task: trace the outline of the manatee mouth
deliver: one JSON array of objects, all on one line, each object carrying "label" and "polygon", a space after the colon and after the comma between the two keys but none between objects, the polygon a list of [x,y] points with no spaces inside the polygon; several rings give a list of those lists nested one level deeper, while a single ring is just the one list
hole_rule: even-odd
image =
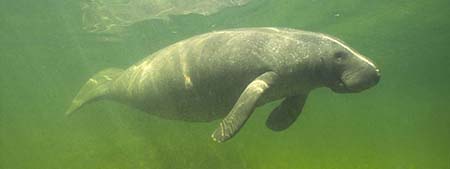
[{"label": "manatee mouth", "polygon": [[345,82],[343,81],[345,80],[340,79],[338,80],[337,80],[331,89],[333,89],[331,90],[337,93],[345,93],[358,92],[354,90],[353,90],[347,86]]},{"label": "manatee mouth", "polygon": [[375,85],[379,82],[380,78],[380,74],[378,69],[374,70],[376,71],[365,71],[361,73],[362,72],[352,72],[344,73],[334,84],[332,90],[337,93],[357,93],[367,89]]},{"label": "manatee mouth", "polygon": [[356,85],[353,84],[355,83],[351,80],[354,80],[354,73],[346,73],[335,82],[333,86],[332,90],[337,93],[356,93],[361,91],[365,89],[359,87]]}]

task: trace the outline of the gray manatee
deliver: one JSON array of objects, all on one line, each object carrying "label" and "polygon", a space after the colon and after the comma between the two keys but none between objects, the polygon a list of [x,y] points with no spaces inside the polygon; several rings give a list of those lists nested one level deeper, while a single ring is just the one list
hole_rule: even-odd
[{"label": "gray manatee", "polygon": [[272,101],[283,99],[282,103],[272,111],[265,125],[276,132],[286,129],[294,122],[301,112],[306,99],[311,90],[321,87],[327,87],[338,93],[353,93],[362,91],[376,85],[380,78],[380,72],[374,63],[353,49],[337,38],[324,34],[284,28],[242,28],[208,33],[196,36],[176,43],[158,51],[125,70],[119,69],[107,69],[100,72],[89,79],[75,98],[67,112],[69,114],[80,108],[84,104],[101,99],[108,99],[127,104],[162,118],[195,122],[206,122],[223,118],[218,127],[212,134],[212,138],[218,142],[226,141],[236,134],[242,127],[255,109],[257,107]]}]

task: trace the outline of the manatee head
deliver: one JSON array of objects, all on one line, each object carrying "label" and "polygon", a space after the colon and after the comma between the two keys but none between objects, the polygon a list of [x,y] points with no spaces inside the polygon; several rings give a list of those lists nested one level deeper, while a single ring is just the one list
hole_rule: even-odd
[{"label": "manatee head", "polygon": [[321,47],[322,51],[319,57],[321,66],[320,77],[325,86],[338,93],[353,93],[362,91],[371,87],[378,83],[380,79],[380,71],[373,62],[353,49],[348,46],[343,42],[333,37],[322,35],[322,40],[324,40],[320,47]]}]

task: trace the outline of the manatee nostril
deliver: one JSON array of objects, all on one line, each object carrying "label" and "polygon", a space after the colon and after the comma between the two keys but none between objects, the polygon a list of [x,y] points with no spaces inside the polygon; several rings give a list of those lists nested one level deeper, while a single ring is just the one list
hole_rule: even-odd
[{"label": "manatee nostril", "polygon": [[381,76],[381,74],[380,69],[377,68],[375,69],[377,76]]},{"label": "manatee nostril", "polygon": [[374,84],[377,84],[379,82],[381,75],[380,70],[378,69],[374,70],[376,71],[376,74],[374,78]]}]

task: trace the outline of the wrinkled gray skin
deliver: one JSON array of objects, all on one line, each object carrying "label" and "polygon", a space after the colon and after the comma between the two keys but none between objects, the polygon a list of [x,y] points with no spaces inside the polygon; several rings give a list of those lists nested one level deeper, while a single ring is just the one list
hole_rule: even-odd
[{"label": "wrinkled gray skin", "polygon": [[[68,113],[73,112],[87,102],[101,98],[107,98],[131,105],[149,113],[163,118],[187,121],[207,122],[225,117],[212,136],[215,141],[222,142],[234,136],[244,124],[256,107],[275,100],[284,99],[281,105],[272,112],[266,123],[268,127],[276,131],[284,130],[292,124],[300,113],[309,92],[315,88],[326,87],[338,93],[349,93],[360,92],[373,86],[379,81],[380,75],[379,71],[372,62],[339,40],[328,35],[291,29],[267,28],[245,28],[213,32],[197,36],[178,42],[155,53],[124,71],[118,70],[104,71],[91,78],[75,99]],[[101,91],[94,94],[83,95],[84,91]]]}]

